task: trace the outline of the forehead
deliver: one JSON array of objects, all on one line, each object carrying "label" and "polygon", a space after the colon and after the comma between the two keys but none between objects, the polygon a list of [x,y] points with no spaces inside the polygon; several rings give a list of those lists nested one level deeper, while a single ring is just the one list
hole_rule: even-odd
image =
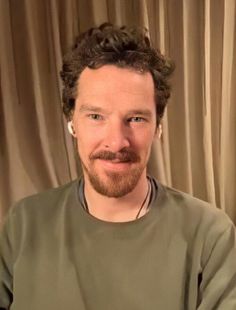
[{"label": "forehead", "polygon": [[150,72],[141,73],[129,68],[119,68],[113,65],[106,65],[96,69],[85,68],[81,74],[78,82],[77,97],[78,101],[85,100],[93,100],[105,102],[105,101],[114,102],[119,101],[120,106],[123,102],[134,101],[138,101],[148,105],[148,102],[154,103],[154,84]]}]

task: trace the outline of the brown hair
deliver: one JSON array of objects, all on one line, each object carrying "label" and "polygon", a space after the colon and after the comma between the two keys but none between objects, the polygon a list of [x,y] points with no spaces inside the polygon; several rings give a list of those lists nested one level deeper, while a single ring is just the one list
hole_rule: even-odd
[{"label": "brown hair", "polygon": [[63,65],[61,73],[61,77],[64,85],[63,92],[63,111],[67,118],[71,120],[75,106],[75,101],[77,94],[77,82],[82,71],[87,67],[95,69],[107,64],[113,64],[119,67],[130,68],[142,72],[150,72],[153,78],[155,90],[157,125],[159,124],[160,120],[163,116],[167,101],[170,96],[170,87],[168,79],[174,69],[174,65],[172,61],[163,56],[158,49],[153,48],[147,35],[147,30],[143,28],[133,27],[119,27],[109,23],[105,23],[96,28],[92,28],[80,35],[77,39],[75,44],[72,49],[63,59]]}]

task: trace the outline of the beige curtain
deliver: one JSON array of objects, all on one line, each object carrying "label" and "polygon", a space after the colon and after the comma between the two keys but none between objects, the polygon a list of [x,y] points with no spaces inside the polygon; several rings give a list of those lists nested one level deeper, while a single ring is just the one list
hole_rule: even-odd
[{"label": "beige curtain", "polygon": [[236,223],[236,72],[236,0],[89,0],[23,0],[1,0],[0,5],[0,75],[1,82],[0,97],[0,218],[1,221],[12,203],[23,197],[67,182],[76,177],[78,171],[71,138],[67,132],[66,125],[61,112],[60,91],[61,87],[59,75],[62,57],[78,34],[90,27],[108,21],[118,24],[143,25],[149,28],[151,39],[166,54],[175,60],[176,70],[172,80],[173,91],[167,112],[163,121],[164,132],[162,141],[154,144],[148,170],[163,183],[187,192],[215,204],[226,211]]}]

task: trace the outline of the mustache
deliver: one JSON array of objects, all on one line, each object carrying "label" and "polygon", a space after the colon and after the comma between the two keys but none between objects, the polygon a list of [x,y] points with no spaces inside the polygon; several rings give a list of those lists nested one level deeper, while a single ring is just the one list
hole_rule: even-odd
[{"label": "mustache", "polygon": [[139,155],[135,154],[137,153],[131,149],[127,148],[125,148],[120,151],[115,153],[110,151],[105,150],[99,151],[95,153],[90,155],[90,160],[102,159],[103,160],[113,160],[117,159],[122,162],[139,162],[140,160],[140,159]]}]

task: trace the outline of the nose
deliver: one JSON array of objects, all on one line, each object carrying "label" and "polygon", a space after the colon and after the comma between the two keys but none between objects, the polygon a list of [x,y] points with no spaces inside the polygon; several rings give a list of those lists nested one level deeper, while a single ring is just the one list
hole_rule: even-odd
[{"label": "nose", "polygon": [[122,149],[126,147],[130,147],[130,135],[128,126],[123,122],[120,120],[110,122],[106,127],[106,131],[105,136],[103,143],[105,148],[115,153],[121,151]]}]

